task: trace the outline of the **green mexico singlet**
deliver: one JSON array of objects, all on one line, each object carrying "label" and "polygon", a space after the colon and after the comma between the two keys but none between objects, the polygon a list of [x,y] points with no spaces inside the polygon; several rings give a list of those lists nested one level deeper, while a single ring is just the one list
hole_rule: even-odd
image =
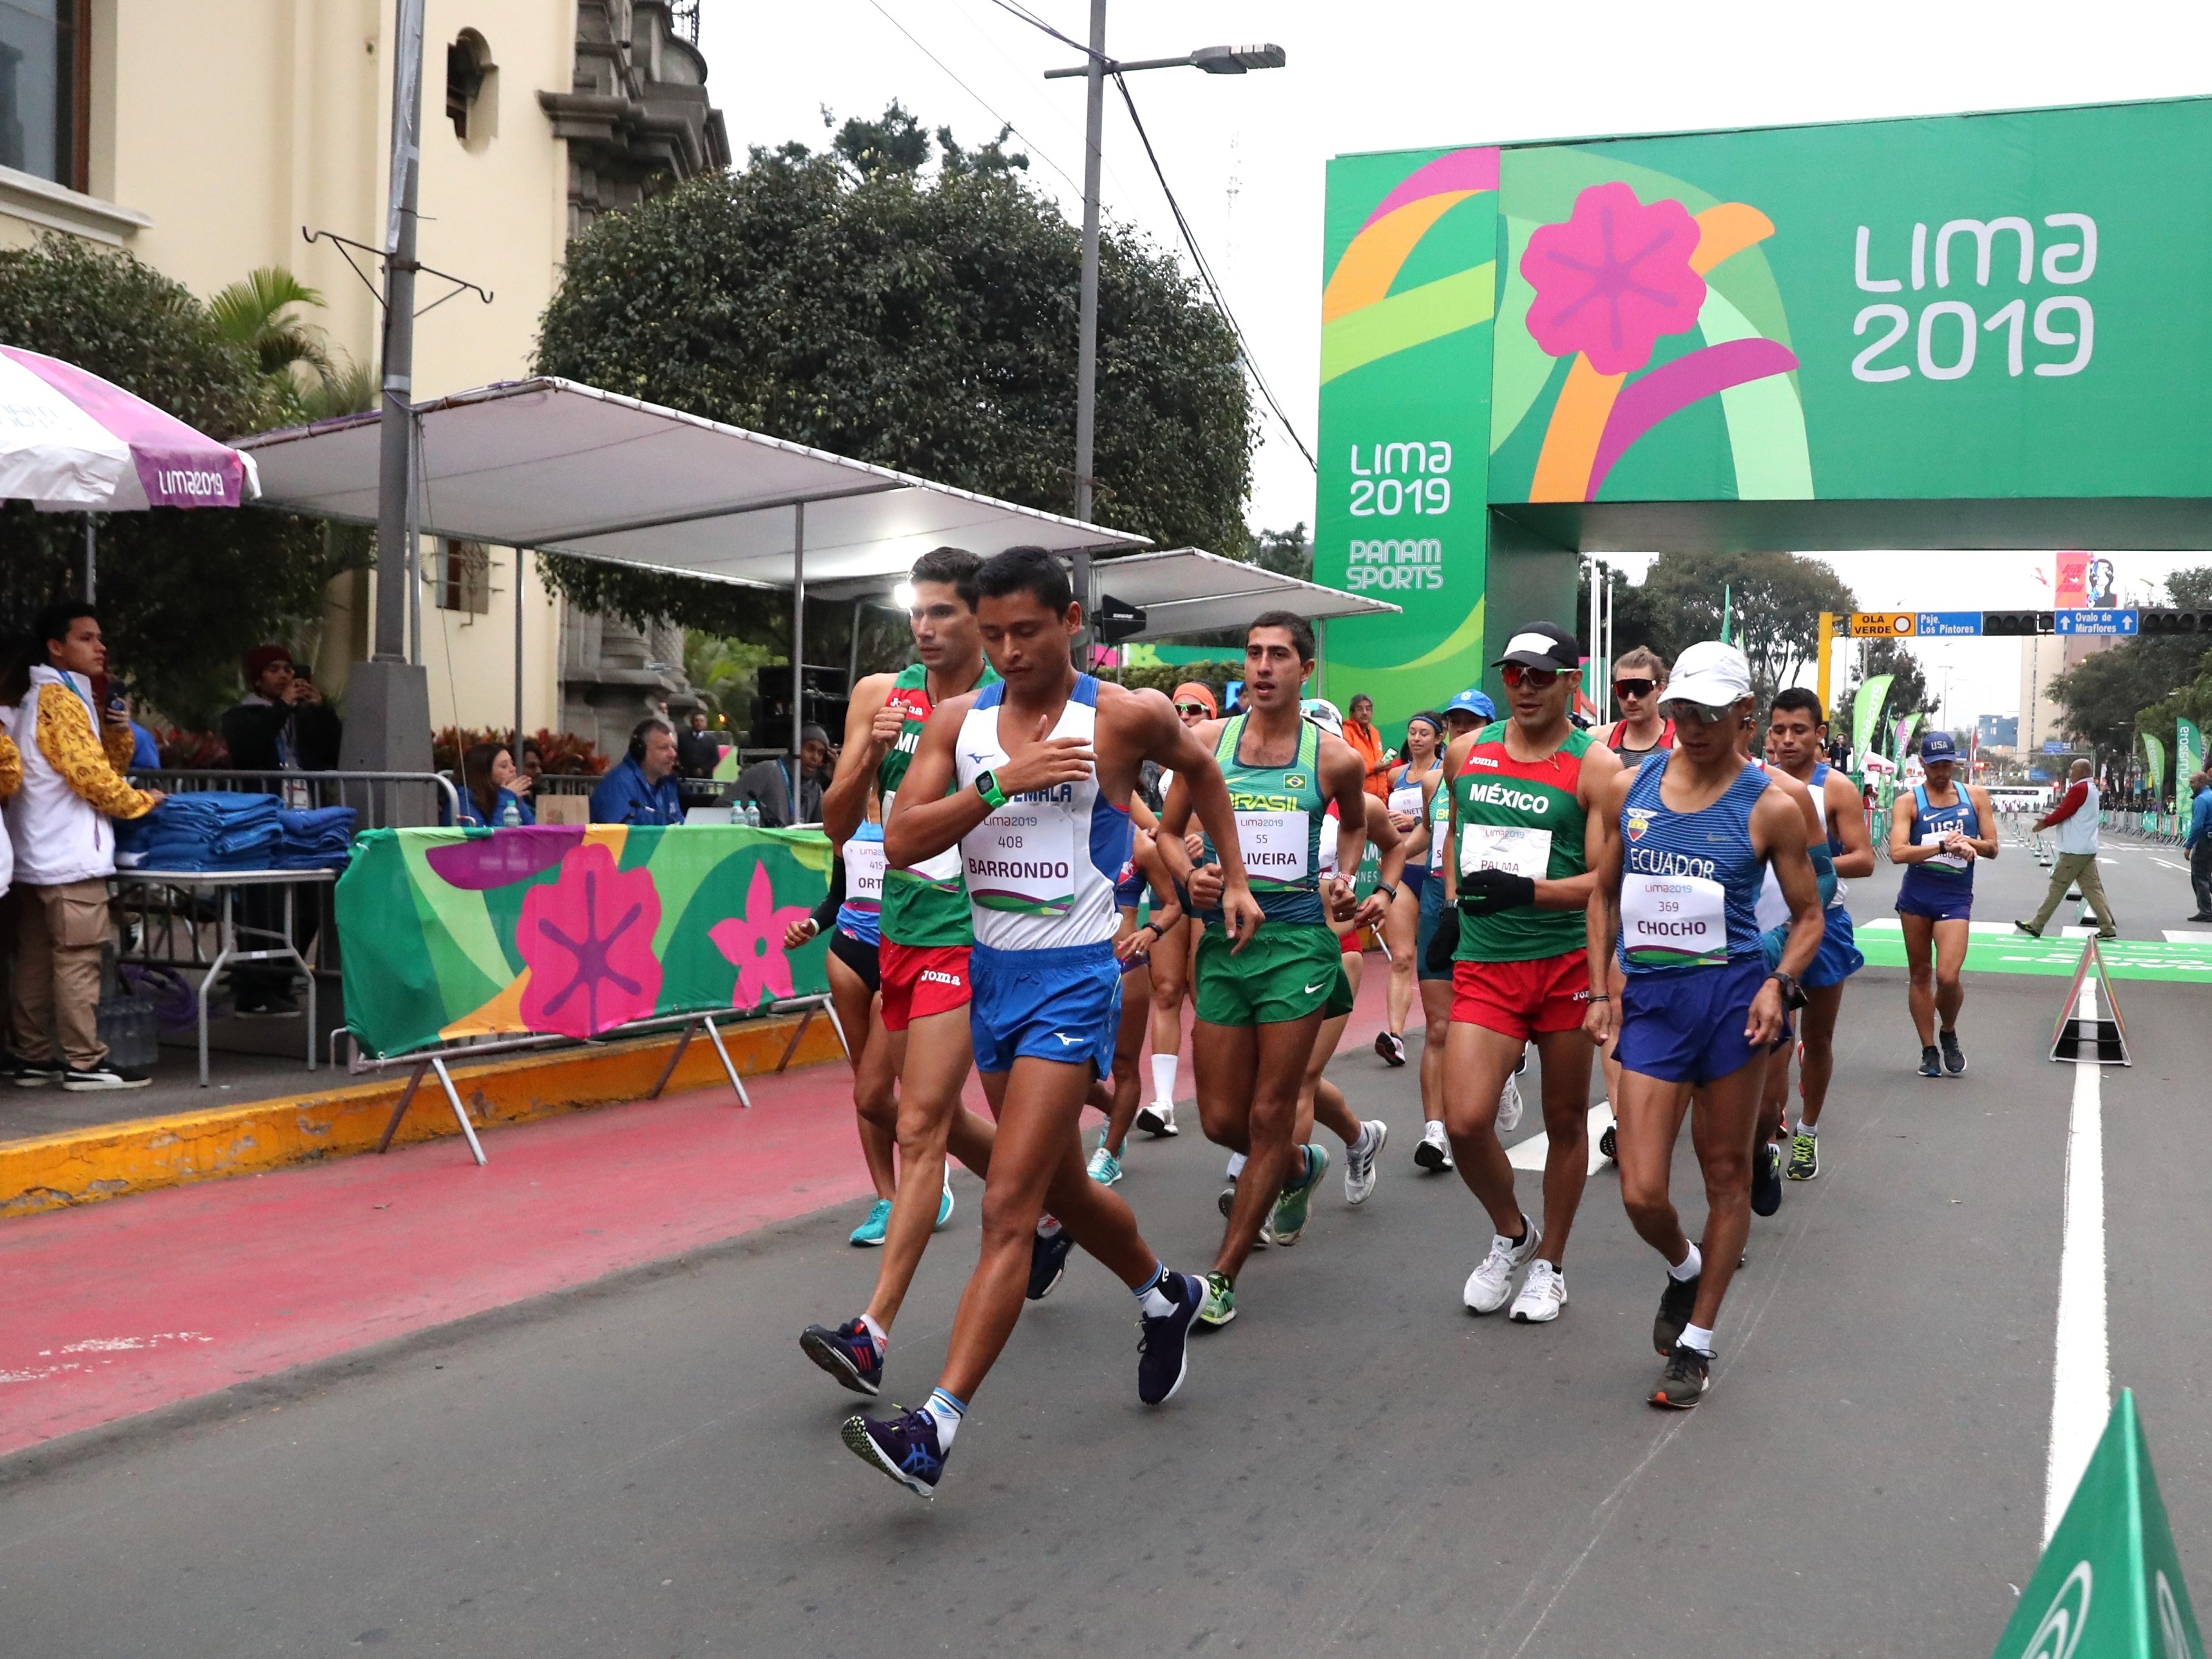
[{"label": "green mexico singlet", "polygon": [[[1592,744],[1587,732],[1572,729],[1558,751],[1538,762],[1516,761],[1506,750],[1507,722],[1497,722],[1481,730],[1450,790],[1457,822],[1456,870],[1461,876],[1484,868],[1498,868],[1537,879],[1567,880],[1585,872],[1585,811],[1577,795],[1583,757]],[[1462,912],[1455,960],[1475,962],[1528,961],[1564,955],[1586,946],[1586,912],[1522,908],[1478,917]]]},{"label": "green mexico singlet", "polygon": [[[1252,891],[1267,921],[1322,925],[1325,915],[1318,894],[1321,837],[1334,827],[1323,822],[1326,803],[1317,775],[1319,728],[1301,720],[1298,749],[1291,764],[1279,767],[1243,764],[1237,757],[1247,718],[1240,714],[1225,721],[1215,749],[1236,817],[1246,873]],[[1209,836],[1205,848],[1209,862],[1216,855]]]},{"label": "green mexico singlet", "polygon": [[[893,943],[910,946],[965,946],[972,944],[972,914],[963,877],[958,845],[912,867],[887,869],[880,913],[881,937]],[[903,719],[898,740],[880,763],[878,780],[884,819],[888,822],[898,787],[906,774],[933,706],[928,692],[927,665],[917,662],[900,672],[885,702],[902,708]],[[976,686],[991,684],[999,678],[986,660]]]}]

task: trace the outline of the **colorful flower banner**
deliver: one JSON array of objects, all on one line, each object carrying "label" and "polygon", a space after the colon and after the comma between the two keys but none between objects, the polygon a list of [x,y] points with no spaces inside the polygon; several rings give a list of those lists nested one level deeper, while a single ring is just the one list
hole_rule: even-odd
[{"label": "colorful flower banner", "polygon": [[585,1038],[647,1017],[702,1012],[749,1012],[775,1000],[827,990],[824,940],[786,954],[781,943],[787,926],[807,915],[827,892],[831,849],[819,831],[753,830],[738,826],[591,827],[372,830],[360,837],[335,895],[349,1028],[367,1051],[391,1056],[470,1036],[539,1033]]}]

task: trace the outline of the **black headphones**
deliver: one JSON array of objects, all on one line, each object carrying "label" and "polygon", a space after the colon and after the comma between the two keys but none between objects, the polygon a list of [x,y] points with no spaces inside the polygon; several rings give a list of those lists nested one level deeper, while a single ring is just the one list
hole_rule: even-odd
[{"label": "black headphones", "polygon": [[648,716],[635,727],[628,746],[628,757],[633,762],[641,764],[645,757],[647,737],[653,730],[673,731],[668,722],[657,716]]}]

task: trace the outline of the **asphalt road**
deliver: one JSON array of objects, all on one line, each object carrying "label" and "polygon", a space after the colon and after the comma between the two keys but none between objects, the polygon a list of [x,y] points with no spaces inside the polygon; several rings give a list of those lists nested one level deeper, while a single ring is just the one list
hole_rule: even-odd
[{"label": "asphalt road", "polygon": [[[85,1655],[467,1654],[471,1656],[954,1653],[1792,1656],[1987,1653],[2038,1556],[2048,1443],[2070,1073],[2043,1058],[2063,980],[1978,977],[1962,1023],[1972,1072],[1941,1083],[1917,1078],[1900,971],[1864,974],[1847,1000],[1820,1177],[1759,1222],[1721,1322],[1716,1391],[1694,1414],[1646,1407],[1659,1264],[1627,1228],[1609,1167],[1593,1176],[1567,1266],[1573,1303],[1549,1328],[1468,1318],[1457,1297],[1488,1231],[1457,1179],[1416,1174],[1413,1076],[1348,1054],[1334,1074],[1394,1132],[1378,1192],[1349,1212],[1334,1176],[1304,1243],[1258,1255],[1240,1286],[1240,1320],[1197,1349],[1183,1393],[1158,1413],[1135,1403],[1133,1313],[1125,1290],[1079,1257],[1060,1291],[1030,1312],[971,1413],[934,1504],[915,1500],[843,1451],[835,1425],[854,1403],[799,1354],[798,1328],[860,1304],[873,1259],[843,1244],[853,1214],[830,1211],[592,1288],[491,1315],[347,1367],[240,1395],[228,1414],[0,1464],[0,1622],[10,1652]],[[2190,1152],[2203,1091],[2201,988],[2142,982],[2124,988],[2136,1066],[2103,1077],[2112,1379],[2136,1389],[2184,1565],[2202,1595],[2212,1579],[2212,1401],[2199,1356],[2212,1254]],[[1170,1262],[1199,1265],[1215,1239],[1219,1153],[1193,1134],[1133,1148],[1125,1192]],[[890,1357],[890,1396],[917,1401],[933,1382],[957,1290],[975,1257],[972,1200],[927,1258]],[[2128,933],[2155,939],[2189,908],[2184,877],[2119,851],[2106,876]],[[2040,872],[2013,854],[1984,870],[1984,915],[2007,919],[2040,891]],[[1862,918],[1887,909],[1887,869],[1854,891]],[[1687,1218],[1702,1212],[1686,1140],[1676,1181]]]}]

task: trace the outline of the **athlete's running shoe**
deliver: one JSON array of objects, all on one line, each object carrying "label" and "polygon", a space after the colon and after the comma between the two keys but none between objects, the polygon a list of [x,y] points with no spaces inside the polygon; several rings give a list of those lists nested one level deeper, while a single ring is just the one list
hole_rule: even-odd
[{"label": "athlete's running shoe", "polygon": [[1040,1233],[1033,1237],[1031,1261],[1025,1297],[1031,1302],[1043,1299],[1057,1286],[1064,1274],[1066,1261],[1074,1243],[1072,1237],[1063,1226],[1048,1237]]},{"label": "athlete's running shoe", "polygon": [[1232,1175],[1225,1177],[1224,1183],[1217,1199],[1217,1210],[1224,1221],[1231,1214],[1237,1187],[1237,1177]]},{"label": "athlete's running shoe", "polygon": [[1495,1234],[1488,1255],[1468,1278],[1463,1288],[1463,1301],[1470,1314],[1488,1315],[1504,1306],[1511,1295],[1513,1274],[1534,1255],[1541,1241],[1541,1230],[1523,1214],[1524,1234],[1519,1243]]},{"label": "athlete's running shoe", "polygon": [[1346,1203],[1359,1206],[1371,1194],[1376,1181],[1376,1164],[1387,1140],[1388,1125],[1380,1119],[1364,1121],[1360,1138],[1347,1149],[1344,1182]]},{"label": "athlete's running shoe", "polygon": [[1296,1243],[1301,1236],[1309,1217],[1311,1196],[1330,1163],[1325,1146],[1311,1143],[1303,1148],[1304,1168],[1303,1177],[1296,1184],[1286,1183],[1279,1194],[1271,1216],[1273,1243],[1285,1248]]},{"label": "athlete's running shoe", "polygon": [[949,1222],[955,1210],[955,1200],[950,1187],[948,1165],[940,1200],[940,1203],[933,1230],[942,1230]]},{"label": "athlete's running shoe", "polygon": [[1176,1137],[1179,1133],[1175,1116],[1175,1105],[1170,1102],[1154,1102],[1140,1108],[1135,1119],[1135,1127],[1154,1138]]},{"label": "athlete's running shoe", "polygon": [[1618,1139],[1617,1121],[1607,1124],[1599,1137],[1599,1149],[1602,1157],[1610,1161],[1618,1161]]},{"label": "athlete's running shoe", "polygon": [[1750,1202],[1753,1212],[1760,1217],[1771,1217],[1778,1210],[1783,1194],[1782,1153],[1779,1143],[1763,1139],[1754,1149],[1751,1187]]},{"label": "athlete's running shoe", "polygon": [[1205,1309],[1209,1286],[1190,1274],[1167,1273],[1161,1285],[1163,1294],[1172,1292],[1177,1304],[1168,1315],[1142,1316],[1138,1389],[1142,1404],[1164,1404],[1181,1386],[1187,1370],[1188,1351],[1187,1340],[1192,1326]]},{"label": "athlete's running shoe", "polygon": [[889,1200],[877,1199],[872,1205],[867,1218],[849,1235],[848,1243],[857,1247],[879,1247],[883,1245],[892,1205]]},{"label": "athlete's running shoe", "polygon": [[1675,1279],[1670,1273],[1668,1277],[1653,1327],[1654,1350],[1663,1358],[1672,1354],[1693,1311],[1702,1277],[1701,1273],[1684,1281]]},{"label": "athlete's running shoe", "polygon": [[1232,1322],[1236,1316],[1233,1283],[1226,1274],[1210,1270],[1204,1277],[1201,1303],[1197,1316],[1197,1326],[1206,1330],[1216,1330]]},{"label": "athlete's running shoe", "polygon": [[1095,1150],[1087,1165],[1087,1174],[1092,1181],[1103,1186],[1110,1187],[1119,1182],[1124,1176],[1121,1164],[1102,1143]]},{"label": "athlete's running shoe", "polygon": [[1406,1063],[1405,1048],[1402,1037],[1386,1030],[1377,1034],[1374,1046],[1376,1053],[1391,1067],[1402,1067]]},{"label": "athlete's running shoe", "polygon": [[1523,1102],[1516,1080],[1510,1076],[1501,1091],[1494,1127],[1498,1134],[1510,1133],[1517,1129],[1523,1115]]},{"label": "athlete's running shoe", "polygon": [[1792,1181],[1805,1181],[1815,1178],[1820,1175],[1820,1164],[1818,1136],[1800,1133],[1793,1138],[1791,1157],[1785,1175]]},{"label": "athlete's running shoe", "polygon": [[1451,1170],[1454,1167],[1447,1134],[1441,1121],[1431,1121],[1425,1126],[1423,1139],[1414,1151],[1414,1163],[1423,1170],[1433,1173]]},{"label": "athlete's running shoe", "polygon": [[1932,1045],[1923,1047],[1918,1073],[1921,1076],[1931,1078],[1941,1078],[1943,1074],[1942,1056],[1939,1048]]},{"label": "athlete's running shoe", "polygon": [[1508,1317],[1515,1322],[1549,1322],[1556,1319],[1569,1298],[1564,1276],[1552,1263],[1540,1259],[1532,1264],[1521,1291],[1513,1301]]},{"label": "athlete's running shoe", "polygon": [[801,1335],[801,1347],[811,1359],[848,1389],[870,1396],[878,1395],[883,1369],[883,1352],[862,1320],[855,1318],[834,1330],[817,1325],[810,1325]]},{"label": "athlete's running shoe", "polygon": [[1649,1399],[1652,1406],[1686,1410],[1694,1407],[1710,1389],[1710,1368],[1713,1358],[1678,1341],[1670,1352],[1658,1382]]},{"label": "athlete's running shoe", "polygon": [[1946,1075],[1955,1077],[1965,1074],[1967,1069],[1967,1061],[1960,1048],[1957,1034],[1954,1029],[1938,1033],[1943,1071]]},{"label": "athlete's running shoe", "polygon": [[839,1431],[844,1443],[854,1455],[919,1496],[932,1498],[943,1472],[944,1453],[940,1450],[935,1419],[926,1410],[908,1411],[885,1422],[857,1414],[846,1419]]}]

